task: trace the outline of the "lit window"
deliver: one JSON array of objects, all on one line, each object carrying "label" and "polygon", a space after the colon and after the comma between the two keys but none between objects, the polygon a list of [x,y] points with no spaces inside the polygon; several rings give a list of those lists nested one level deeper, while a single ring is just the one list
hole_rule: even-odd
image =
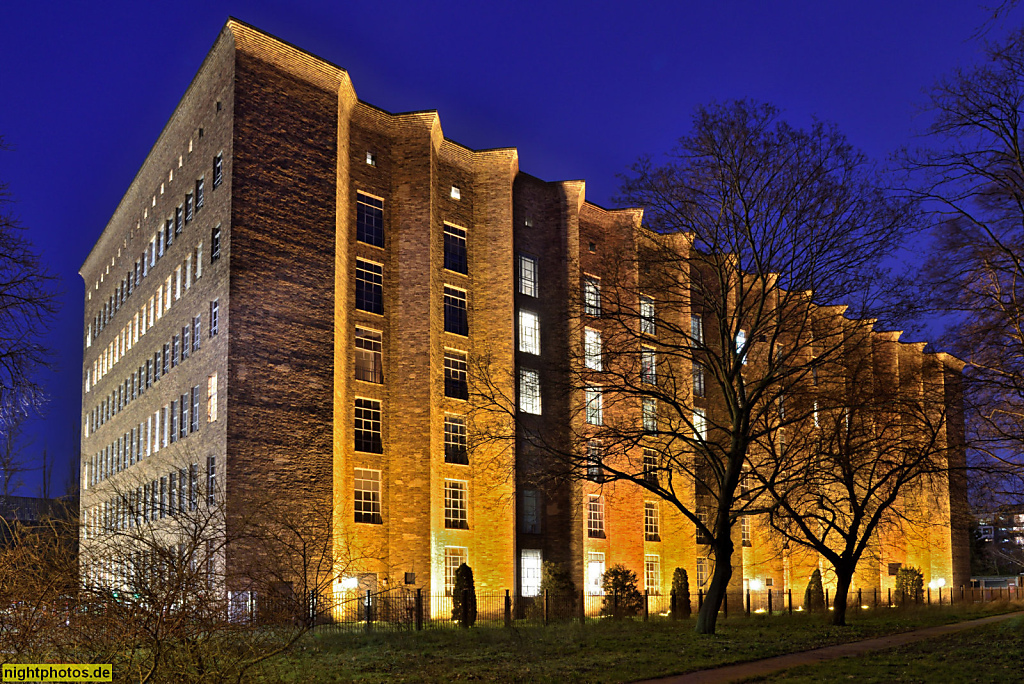
[{"label": "lit window", "polygon": [[592,370],[602,370],[602,339],[601,332],[590,328],[586,328],[584,340],[584,357],[585,367]]},{"label": "lit window", "polygon": [[377,314],[383,314],[383,265],[357,258],[356,263],[356,280],[355,303],[357,309]]},{"label": "lit window", "polygon": [[374,453],[382,453],[381,420],[381,402],[376,400],[356,398],[355,403],[354,434],[356,451]]},{"label": "lit window", "polygon": [[745,349],[747,341],[746,331],[741,329],[737,331],[735,338],[735,352],[738,356],[742,354],[741,363],[745,365],[747,362],[747,350]]},{"label": "lit window", "polygon": [[590,595],[603,595],[602,581],[605,571],[605,554],[598,552],[589,552],[587,555],[587,574],[586,578],[587,592]]},{"label": "lit window", "polygon": [[537,277],[537,262],[534,258],[520,254],[518,258],[519,272],[519,293],[529,296],[534,297],[538,296]]},{"label": "lit window", "polygon": [[522,517],[524,533],[537,534],[541,533],[541,521],[540,492],[536,490],[523,490],[522,494],[523,510]]},{"label": "lit window", "polygon": [[813,423],[815,428],[820,428],[819,415],[819,410],[818,401],[814,399],[813,406]]},{"label": "lit window", "polygon": [[646,541],[661,541],[660,534],[660,519],[658,506],[656,502],[648,501],[644,503],[644,528]]},{"label": "lit window", "polygon": [[587,479],[593,482],[603,482],[602,468],[602,464],[604,452],[603,448],[599,440],[589,440],[587,446]]},{"label": "lit window", "polygon": [[451,186],[450,197],[455,200],[461,200],[461,192],[459,187],[455,186]]},{"label": "lit window", "polygon": [[540,594],[541,583],[542,551],[538,549],[523,549],[521,552],[521,594],[524,597],[534,597]]},{"label": "lit window", "polygon": [[604,506],[603,497],[596,495],[589,495],[587,505],[587,532],[589,538],[605,538],[604,515]]},{"label": "lit window", "polygon": [[357,233],[357,241],[383,248],[384,244],[383,200],[358,192],[356,205],[357,213],[356,221]]},{"label": "lit window", "polygon": [[383,383],[382,360],[382,334],[376,331],[355,327],[355,379],[373,383]]},{"label": "lit window", "polygon": [[707,440],[707,430],[706,413],[704,409],[694,409],[693,416],[694,437],[703,440]]},{"label": "lit window", "polygon": [[465,336],[468,335],[468,316],[466,291],[445,285],[443,297],[445,331],[451,333]]},{"label": "lit window", "polygon": [[703,323],[700,315],[693,314],[691,317],[691,329],[690,336],[692,346],[697,347],[703,346],[704,342]]},{"label": "lit window", "polygon": [[208,376],[207,389],[207,422],[216,422],[218,413],[218,381],[217,372]]},{"label": "lit window", "polygon": [[381,472],[377,470],[364,469],[356,468],[354,472],[354,522],[359,523],[382,524],[381,505]]},{"label": "lit window", "polygon": [[751,534],[749,516],[741,516],[741,526],[742,546],[747,547],[752,547],[751,538]]},{"label": "lit window", "polygon": [[586,276],[583,281],[584,301],[584,313],[589,316],[594,316],[596,317],[601,315],[601,302],[600,281],[594,277]]},{"label": "lit window", "polygon": [[590,387],[585,389],[585,401],[586,423],[594,425],[603,425],[603,396],[601,388]]},{"label": "lit window", "polygon": [[444,223],[444,242],[443,247],[444,269],[463,274],[468,274],[467,234],[464,229]]},{"label": "lit window", "polygon": [[468,549],[464,547],[445,547],[445,594],[450,597],[454,589],[456,576],[458,568],[464,564],[468,564]]},{"label": "lit window", "polygon": [[706,586],[708,579],[708,563],[706,558],[698,557],[696,560],[696,574],[697,586],[700,588]]},{"label": "lit window", "polygon": [[641,334],[652,335],[656,334],[654,299],[646,296],[640,296],[640,320]]},{"label": "lit window", "polygon": [[705,397],[705,376],[704,367],[701,363],[695,362],[693,365],[692,373],[693,377],[693,393],[695,397]]},{"label": "lit window", "polygon": [[645,587],[649,595],[659,595],[661,592],[661,569],[660,556],[655,554],[645,554]]},{"label": "lit window", "polygon": [[468,382],[467,378],[468,366],[466,353],[454,350],[445,350],[444,355],[445,389],[445,397],[468,400]]},{"label": "lit window", "polygon": [[537,415],[541,415],[541,401],[540,382],[539,371],[528,369],[520,369],[519,374],[519,409],[525,413]]},{"label": "lit window", "polygon": [[646,397],[642,399],[642,421],[644,433],[653,434],[658,432],[657,417],[657,401],[653,398]]},{"label": "lit window", "polygon": [[519,309],[519,351],[536,355],[540,355],[540,329],[539,318],[537,314],[532,312]]},{"label": "lit window", "polygon": [[650,384],[657,384],[656,363],[656,354],[654,349],[650,347],[641,347],[641,378],[642,382]]},{"label": "lit window", "polygon": [[446,479],[444,483],[445,525],[446,529],[468,529],[468,485],[466,481]]},{"label": "lit window", "polygon": [[658,455],[655,450],[648,448],[643,448],[643,478],[645,482],[656,485],[658,484],[657,469],[658,459]]},{"label": "lit window", "polygon": [[365,160],[366,164],[372,166],[376,166],[376,155],[371,150],[366,152]]},{"label": "lit window", "polygon": [[467,432],[465,416],[446,414],[444,422],[445,448],[445,463],[468,465]]}]

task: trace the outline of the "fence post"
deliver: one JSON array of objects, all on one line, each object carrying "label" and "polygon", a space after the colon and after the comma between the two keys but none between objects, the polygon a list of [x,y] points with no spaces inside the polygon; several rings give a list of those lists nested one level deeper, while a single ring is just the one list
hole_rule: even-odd
[{"label": "fence post", "polygon": [[506,589],[504,600],[504,627],[512,627],[512,610],[510,590]]},{"label": "fence post", "polygon": [[678,620],[677,596],[675,590],[673,589],[670,594],[670,615],[672,620]]},{"label": "fence post", "polygon": [[704,593],[702,588],[699,588],[698,593],[698,610],[699,612],[702,608],[704,600]]},{"label": "fence post", "polygon": [[773,610],[773,589],[769,588],[768,593],[768,612],[769,618],[772,614]]},{"label": "fence post", "polygon": [[745,613],[748,618],[751,612],[751,598],[750,589],[748,588],[746,592],[746,608]]},{"label": "fence post", "polygon": [[549,590],[545,589],[543,595],[543,623],[546,627],[549,622],[549,598],[548,591]]},{"label": "fence post", "polygon": [[862,588],[858,587],[858,607],[863,606],[862,593]]},{"label": "fence post", "polygon": [[792,589],[790,588],[786,591],[788,591],[788,611],[789,615],[792,615],[793,611]]},{"label": "fence post", "polygon": [[469,589],[462,589],[461,614],[461,625],[464,629],[469,627]]},{"label": "fence post", "polygon": [[830,606],[830,599],[829,590],[827,587],[825,590],[825,599],[826,608],[827,610]]},{"label": "fence post", "polygon": [[423,627],[423,611],[422,588],[417,588],[415,600],[415,627],[417,631],[422,631]]},{"label": "fence post", "polygon": [[877,587],[873,589],[873,605],[876,610],[878,607],[878,589]]},{"label": "fence post", "polygon": [[888,588],[888,607],[891,608],[892,606],[892,587]]},{"label": "fence post", "polygon": [[586,599],[586,594],[585,590],[581,589],[580,592],[580,598],[579,617],[581,626],[585,624],[586,614],[586,607],[585,603]]},{"label": "fence post", "polygon": [[366,589],[365,602],[366,632],[372,630],[371,596],[371,591]]},{"label": "fence post", "polygon": [[643,620],[645,622],[649,620],[649,590],[645,589],[644,593],[644,597]]},{"label": "fence post", "polygon": [[964,600],[965,596],[965,589],[964,585],[961,585],[960,590],[962,602]]}]

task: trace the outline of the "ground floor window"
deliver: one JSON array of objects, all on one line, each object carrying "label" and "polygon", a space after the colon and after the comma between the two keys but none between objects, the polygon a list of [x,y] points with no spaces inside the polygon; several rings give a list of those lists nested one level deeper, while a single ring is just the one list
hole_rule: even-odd
[{"label": "ground floor window", "polygon": [[521,595],[525,597],[532,597],[540,594],[541,582],[542,554],[541,550],[537,549],[523,549],[521,552]]}]

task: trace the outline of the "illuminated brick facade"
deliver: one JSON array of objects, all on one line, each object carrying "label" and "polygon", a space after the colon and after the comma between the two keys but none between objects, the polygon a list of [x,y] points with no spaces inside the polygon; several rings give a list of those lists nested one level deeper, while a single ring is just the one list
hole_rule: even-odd
[{"label": "illuminated brick facade", "polygon": [[[339,573],[367,589],[406,585],[439,592],[445,585],[447,565],[464,558],[473,567],[478,591],[520,590],[523,556],[569,563],[580,588],[586,583],[587,562],[626,563],[643,579],[658,562],[661,585],[645,588],[667,594],[673,567],[685,567],[695,577],[698,551],[691,523],[631,485],[583,482],[551,492],[533,484],[525,453],[496,445],[464,450],[462,439],[468,408],[462,381],[467,365],[486,357],[503,396],[516,397],[528,370],[539,380],[539,415],[523,415],[523,426],[559,435],[580,397],[554,392],[551,374],[563,373],[570,350],[581,347],[573,295],[585,275],[599,278],[606,260],[632,247],[639,210],[607,211],[585,201],[583,181],[547,183],[520,172],[515,149],[473,151],[444,138],[436,112],[390,114],[358,100],[346,71],[232,19],[225,28],[80,271],[86,283],[82,461],[85,526],[103,524],[108,487],[130,477],[163,492],[162,478],[194,463],[203,482],[213,466],[226,527],[245,503],[269,492],[294,507],[333,511],[333,545]],[[900,560],[959,581],[966,576],[965,536],[949,530],[948,518],[924,539],[891,542]],[[759,558],[757,543],[737,554],[736,583],[768,572],[783,581],[781,563]],[[173,423],[183,438],[161,442],[172,403],[188,394],[189,430]],[[525,350],[516,335],[522,311],[539,330],[539,355]],[[899,349],[900,366],[939,361],[880,335],[879,344]],[[146,364],[164,363],[166,342],[175,358],[172,372],[147,386]],[[136,319],[170,282],[170,307],[138,325]],[[173,338],[190,325],[202,342],[183,360]],[[602,505],[604,536],[587,534],[590,496]],[[176,210],[195,200],[202,181],[205,203],[177,228]],[[878,568],[867,572],[863,586],[878,585]],[[656,517],[658,533],[644,535]]]}]

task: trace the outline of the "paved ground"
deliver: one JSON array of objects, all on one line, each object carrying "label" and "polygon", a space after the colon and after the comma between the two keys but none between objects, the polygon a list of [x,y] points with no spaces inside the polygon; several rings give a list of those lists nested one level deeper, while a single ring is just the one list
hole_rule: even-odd
[{"label": "paved ground", "polygon": [[712,669],[703,670],[675,676],[638,682],[637,684],[715,684],[741,681],[749,678],[766,675],[794,667],[896,647],[963,630],[1024,615],[1024,610],[979,619],[939,626],[801,652]]}]

